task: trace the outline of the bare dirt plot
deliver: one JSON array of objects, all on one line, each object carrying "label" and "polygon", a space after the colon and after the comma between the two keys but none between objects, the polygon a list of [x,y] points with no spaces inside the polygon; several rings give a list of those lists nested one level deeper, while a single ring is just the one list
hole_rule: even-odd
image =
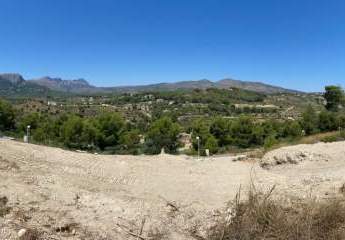
[{"label": "bare dirt plot", "polygon": [[[299,151],[298,147],[317,152],[322,146],[322,152],[327,154],[328,161],[310,161],[296,164],[272,165],[269,170],[261,168],[257,161],[248,161],[234,162],[230,156],[208,158],[201,161],[185,156],[160,155],[156,156],[124,156],[96,155],[22,143],[7,140],[0,142],[0,194],[8,197],[9,205],[14,207],[12,213],[0,219],[0,227],[8,231],[8,235],[16,234],[22,225],[39,228],[41,231],[68,239],[129,239],[142,231],[142,236],[148,237],[148,234],[157,231],[164,234],[164,239],[192,239],[191,232],[202,234],[202,230],[216,213],[217,209],[224,207],[226,202],[234,198],[239,188],[246,189],[253,180],[258,187],[267,188],[277,184],[276,192],[299,197],[303,197],[314,193],[320,197],[327,197],[336,193],[339,186],[343,183],[345,174],[345,143],[321,144],[314,149],[313,145],[304,145],[287,148],[287,152]],[[15,217],[16,211],[25,216],[20,218]]]}]

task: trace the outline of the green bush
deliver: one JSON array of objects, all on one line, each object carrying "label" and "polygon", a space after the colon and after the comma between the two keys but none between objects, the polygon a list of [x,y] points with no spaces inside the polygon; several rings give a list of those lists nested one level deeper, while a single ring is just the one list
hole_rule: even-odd
[{"label": "green bush", "polygon": [[215,137],[211,135],[207,138],[205,145],[205,149],[209,149],[210,153],[213,154],[217,153],[218,151],[218,143]]},{"label": "green bush", "polygon": [[276,138],[274,137],[276,136],[271,135],[267,137],[264,142],[264,149],[268,150],[269,149],[274,146],[278,142]]},{"label": "green bush", "polygon": [[321,141],[327,143],[339,141],[339,138],[335,135],[331,136],[328,136],[321,139]]}]

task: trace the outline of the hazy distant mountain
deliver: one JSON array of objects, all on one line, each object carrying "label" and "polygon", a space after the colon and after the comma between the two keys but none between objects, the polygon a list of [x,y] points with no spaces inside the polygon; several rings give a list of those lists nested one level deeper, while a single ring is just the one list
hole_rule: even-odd
[{"label": "hazy distant mountain", "polygon": [[14,92],[25,92],[29,93],[29,91],[34,92],[47,92],[48,90],[56,92],[67,93],[91,94],[96,93],[111,93],[115,92],[117,93],[132,92],[155,91],[171,91],[181,89],[195,89],[218,88],[230,88],[234,87],[238,88],[266,94],[279,93],[297,93],[298,91],[287,89],[258,82],[240,81],[241,80],[225,79],[214,82],[206,79],[195,81],[184,81],[173,83],[163,83],[146,85],[113,87],[97,87],[90,85],[85,79],[68,80],[64,80],[60,78],[42,77],[44,78],[35,79],[27,81],[19,74],[0,74],[0,91],[3,93],[7,91]]},{"label": "hazy distant mountain", "polygon": [[163,83],[147,85],[137,86],[114,87],[112,91],[125,92],[152,91],[161,91],[168,90],[168,91],[180,89],[204,89],[213,87],[214,88],[222,88],[222,89],[235,87],[236,88],[252,91],[256,92],[269,94],[278,93],[297,93],[298,91],[270,85],[258,82],[240,81],[241,80],[225,79],[215,82],[205,79],[201,80],[195,81],[185,81],[173,83]]},{"label": "hazy distant mountain", "polygon": [[0,96],[13,97],[24,97],[39,96],[43,96],[48,94],[52,92],[49,88],[32,83],[29,81],[25,81],[23,77],[21,75],[17,74],[0,74]]},{"label": "hazy distant mountain", "polygon": [[17,74],[13,74],[9,73],[11,74],[0,74],[0,87],[9,86],[11,86],[19,84],[25,82],[24,78],[21,75]]},{"label": "hazy distant mountain", "polygon": [[216,87],[215,83],[211,81],[207,80],[200,80],[196,81],[184,81],[173,83],[162,83],[146,85],[130,86],[125,86],[117,87],[105,88],[117,92],[133,92],[154,91],[171,91],[181,89],[204,89],[214,87]]},{"label": "hazy distant mountain", "polygon": [[70,80],[63,80],[60,78],[56,78],[45,77],[38,79],[30,80],[30,82],[46,87],[52,90],[59,91],[77,93],[88,92],[92,92],[96,90],[97,90],[97,88],[89,84],[86,80],[82,79]]}]

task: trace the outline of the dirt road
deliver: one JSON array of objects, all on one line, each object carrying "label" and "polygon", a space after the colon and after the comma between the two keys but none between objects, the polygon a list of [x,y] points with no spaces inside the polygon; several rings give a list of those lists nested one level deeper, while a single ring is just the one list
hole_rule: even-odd
[{"label": "dirt road", "polygon": [[[232,157],[225,156],[200,160],[191,157],[163,155],[153,156],[126,156],[98,155],[68,151],[56,148],[26,144],[8,140],[0,140],[0,194],[8,197],[9,205],[13,207],[12,213],[0,219],[0,225],[8,236],[14,236],[22,225],[38,228],[46,233],[57,234],[63,239],[131,239],[131,231],[138,234],[143,224],[143,234],[147,236],[159,233],[165,234],[163,239],[195,239],[190,236],[191,232],[202,228],[200,223],[216,215],[216,210],[225,206],[226,202],[233,199],[240,187],[245,190],[252,181],[260,188],[268,188],[276,184],[277,193],[282,193],[296,197],[304,197],[311,194],[321,197],[329,197],[337,193],[340,185],[344,182],[345,170],[345,143],[326,144],[320,145],[310,151],[322,150],[322,154],[327,154],[326,160],[291,163],[277,165],[267,158],[269,168],[265,169],[260,166],[259,161],[233,161]],[[16,218],[16,211],[26,216],[25,220]],[[299,151],[301,149],[286,149],[287,152]],[[304,150],[312,145],[301,145]],[[146,223],[142,224],[144,218]]]}]

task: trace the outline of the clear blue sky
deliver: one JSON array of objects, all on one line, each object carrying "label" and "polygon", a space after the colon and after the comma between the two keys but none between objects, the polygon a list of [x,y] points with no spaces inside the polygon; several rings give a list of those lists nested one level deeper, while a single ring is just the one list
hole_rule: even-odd
[{"label": "clear blue sky", "polygon": [[48,76],[67,78],[85,78],[95,85],[102,86],[128,85],[203,79],[217,80],[228,77],[245,80],[254,80],[296,89],[311,91],[320,91],[325,84],[334,84],[345,85],[345,0],[173,0],[0,0],[0,72],[17,72],[23,74],[25,78]]}]

